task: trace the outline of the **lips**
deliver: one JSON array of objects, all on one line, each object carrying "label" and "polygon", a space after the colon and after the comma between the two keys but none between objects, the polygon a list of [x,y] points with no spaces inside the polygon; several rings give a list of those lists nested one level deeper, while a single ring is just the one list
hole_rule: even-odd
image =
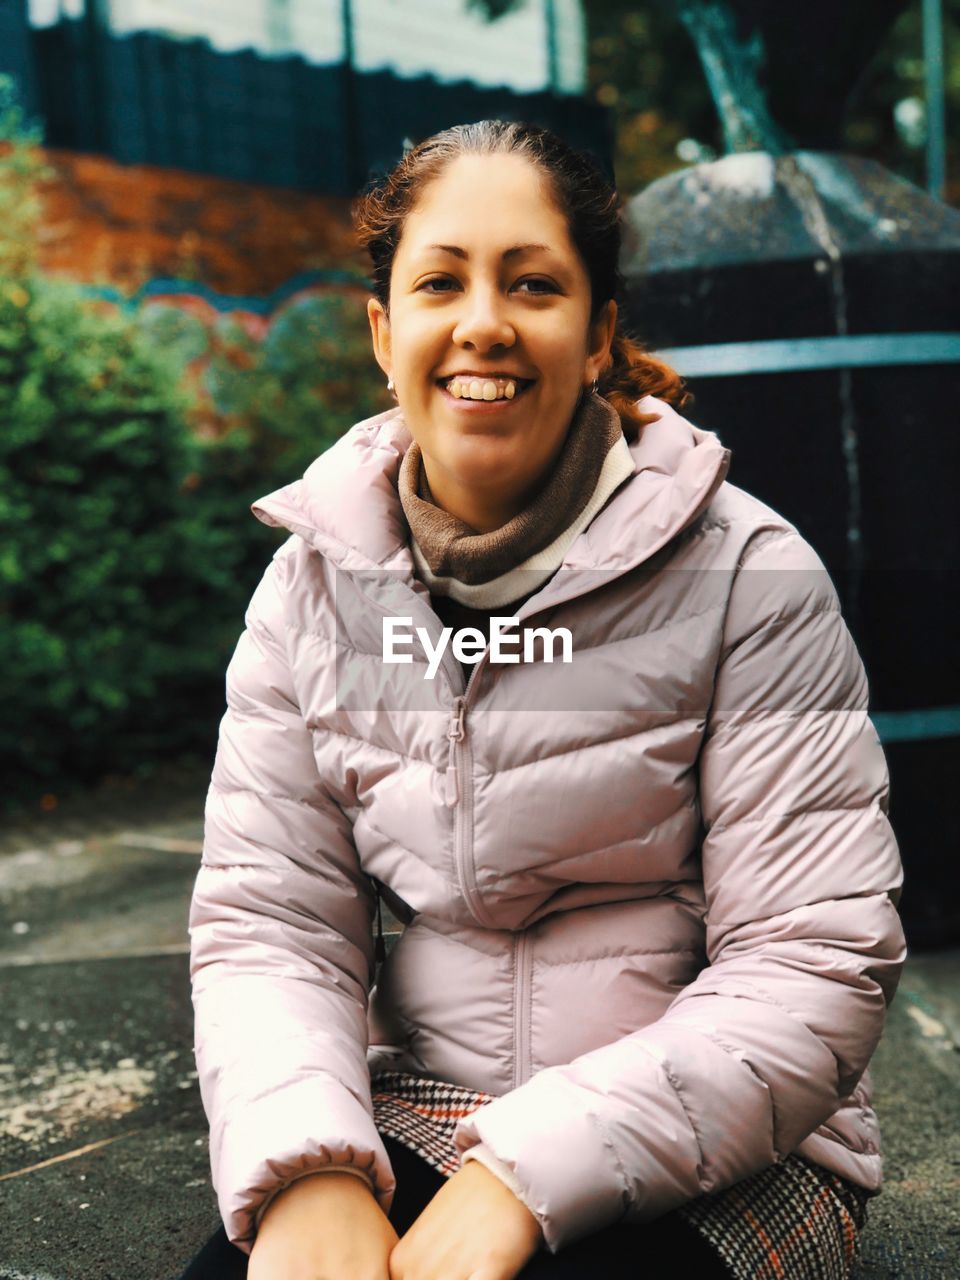
[{"label": "lips", "polygon": [[500,372],[480,373],[469,371],[459,371],[437,379],[437,385],[446,389],[455,378],[461,378],[465,380],[494,381],[498,382],[513,381],[516,385],[518,391],[522,390],[533,383],[535,379],[521,377],[517,374]]}]

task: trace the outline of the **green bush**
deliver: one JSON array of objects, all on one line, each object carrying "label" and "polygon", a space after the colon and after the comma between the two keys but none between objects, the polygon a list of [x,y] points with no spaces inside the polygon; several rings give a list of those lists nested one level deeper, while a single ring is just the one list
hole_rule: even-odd
[{"label": "green bush", "polygon": [[232,644],[241,628],[246,605],[276,546],[287,534],[265,528],[249,511],[256,499],[300,477],[309,464],[355,423],[392,405],[372,353],[365,311],[359,299],[332,291],[293,299],[261,334],[251,334],[235,316],[224,315],[209,323],[180,307],[156,303],[142,308],[137,323],[153,348],[165,350],[183,373],[181,384],[189,398],[188,416],[198,448],[185,483],[189,497],[185,517],[193,541],[207,545],[207,608],[215,616],[218,634],[231,637],[229,646],[218,653],[219,670],[218,695],[222,702],[222,678]]},{"label": "green bush", "polygon": [[251,451],[251,468],[264,476],[299,471],[357,421],[390,406],[383,377],[372,356],[369,330],[362,298],[339,290],[305,293],[291,300],[265,324],[258,320],[255,332],[243,318],[230,313],[207,319],[184,307],[166,301],[147,303],[139,312],[138,325],[154,346],[165,349],[183,368],[193,395],[192,419],[200,437],[219,440],[241,434]]},{"label": "green bush", "polygon": [[200,518],[187,480],[202,464],[204,451],[185,426],[190,402],[179,384],[181,369],[174,355],[161,352],[118,308],[87,302],[79,287],[39,274],[35,254],[38,180],[46,173],[34,132],[26,129],[9,80],[0,78],[0,706],[0,759],[5,807],[31,802],[40,789],[60,791],[73,780],[85,782],[198,748],[206,753],[222,706],[223,662],[239,627],[210,601],[211,586],[222,581],[217,558],[227,537]]},{"label": "green bush", "polygon": [[[260,343],[242,336],[234,321],[223,320],[212,352],[183,311],[152,306],[139,315],[85,299],[80,287],[34,275],[0,278],[0,691],[5,713],[0,729],[0,766],[31,792],[73,779],[84,782],[192,752],[210,759],[224,699],[223,678],[248,599],[283,533],[267,529],[250,514],[250,502],[294,478],[354,421],[385,408],[382,379],[373,377],[363,309],[331,294],[292,304]],[[201,378],[183,376],[198,354],[205,359]]]},{"label": "green bush", "polygon": [[18,100],[13,78],[0,73],[0,278],[21,278],[34,268],[36,243],[35,232],[41,209],[37,188],[39,180],[50,175],[37,150],[42,134],[37,126],[27,124]]},{"label": "green bush", "polygon": [[158,356],[127,318],[85,304],[78,291],[60,282],[0,280],[0,648],[3,718],[0,724],[0,760],[7,776],[51,781],[63,774],[88,782],[107,771],[128,769],[151,755],[177,753],[197,744],[198,719],[215,701],[211,695],[225,639],[207,605],[207,590],[215,572],[217,538],[192,517],[183,479],[196,468],[199,450],[182,423],[186,406],[172,366]]},{"label": "green bush", "polygon": [[38,273],[34,253],[37,181],[45,169],[7,83],[0,78],[0,699],[0,764],[6,783],[3,805],[33,804],[39,795],[194,754],[209,766],[224,705],[224,673],[251,593],[283,533],[263,527],[249,511],[251,501],[290,481],[354,422],[388,406],[360,300],[332,292],[296,298],[259,334],[229,316],[205,323],[182,308],[153,304],[134,311],[90,299],[82,287]]}]

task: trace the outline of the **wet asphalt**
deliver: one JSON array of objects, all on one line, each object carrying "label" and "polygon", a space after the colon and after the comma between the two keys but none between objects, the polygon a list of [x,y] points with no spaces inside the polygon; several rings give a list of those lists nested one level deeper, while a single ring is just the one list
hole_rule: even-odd
[{"label": "wet asphalt", "polygon": [[[0,1280],[173,1280],[220,1222],[209,1179],[207,1135],[193,1061],[186,925],[189,898],[200,855],[204,779],[167,791],[154,787],[148,796],[128,794],[7,825],[0,841]],[[956,1280],[960,1275],[960,950],[912,955],[873,1066],[886,1155],[886,1189],[872,1204],[858,1280]]]},{"label": "wet asphalt", "polygon": [[169,796],[167,804],[140,807],[127,796],[117,796],[108,815],[66,813],[22,824],[19,838],[7,829],[0,861],[0,1276],[41,1280],[172,1279],[219,1222],[209,1178],[206,1127],[195,1078],[185,917],[200,853],[202,793]]}]

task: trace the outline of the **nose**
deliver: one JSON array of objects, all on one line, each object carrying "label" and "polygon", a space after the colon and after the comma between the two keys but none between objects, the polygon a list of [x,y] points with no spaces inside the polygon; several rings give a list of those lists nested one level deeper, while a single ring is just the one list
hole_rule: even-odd
[{"label": "nose", "polygon": [[473,286],[465,293],[460,314],[452,335],[453,341],[459,346],[483,352],[498,345],[510,346],[516,341],[516,335],[508,314],[508,303],[497,287]]}]

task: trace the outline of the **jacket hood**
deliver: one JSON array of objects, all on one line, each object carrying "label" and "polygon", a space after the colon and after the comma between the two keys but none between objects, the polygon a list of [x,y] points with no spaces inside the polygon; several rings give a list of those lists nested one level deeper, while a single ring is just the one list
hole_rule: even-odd
[{"label": "jacket hood", "polygon": [[[308,468],[302,478],[259,499],[250,509],[265,525],[289,529],[344,570],[403,570],[415,576],[407,525],[397,491],[400,463],[413,438],[398,406],[355,425]],[[641,411],[658,414],[629,446],[635,469],[568,549],[560,570],[624,572],[647,559],[683,530],[708,506],[728,473],[731,455],[714,433],[696,427],[665,402],[651,395],[637,402]]]}]

